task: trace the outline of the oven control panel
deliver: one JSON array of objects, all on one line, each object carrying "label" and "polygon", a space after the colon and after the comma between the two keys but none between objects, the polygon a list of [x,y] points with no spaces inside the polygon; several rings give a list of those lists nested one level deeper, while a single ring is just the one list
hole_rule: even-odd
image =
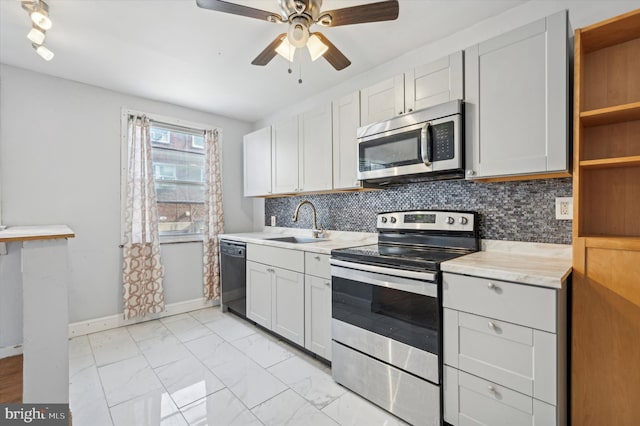
[{"label": "oven control panel", "polygon": [[411,210],[413,211],[403,211],[379,213],[377,217],[377,229],[401,230],[403,229],[410,230],[458,231],[474,231],[476,225],[474,213],[457,211]]}]

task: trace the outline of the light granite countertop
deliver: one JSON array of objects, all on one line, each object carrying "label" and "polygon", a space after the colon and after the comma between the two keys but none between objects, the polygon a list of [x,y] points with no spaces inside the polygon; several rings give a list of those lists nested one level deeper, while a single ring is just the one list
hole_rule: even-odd
[{"label": "light granite countertop", "polygon": [[521,283],[559,289],[563,287],[572,270],[572,257],[570,245],[484,240],[481,251],[441,263],[442,271]]},{"label": "light granite countertop", "polygon": [[6,227],[6,229],[0,230],[0,242],[26,241],[71,238],[75,237],[74,231],[65,225],[44,225],[42,226],[14,226]]},{"label": "light granite countertop", "polygon": [[220,239],[230,240],[297,250],[322,254],[330,254],[331,250],[335,249],[353,247],[373,244],[377,244],[377,233],[352,232],[327,230],[318,242],[304,243],[293,243],[269,240],[269,238],[275,238],[289,236],[293,236],[310,238],[312,234],[310,229],[287,228],[281,227],[272,227],[266,226],[263,232],[258,232],[227,234],[221,234]]}]

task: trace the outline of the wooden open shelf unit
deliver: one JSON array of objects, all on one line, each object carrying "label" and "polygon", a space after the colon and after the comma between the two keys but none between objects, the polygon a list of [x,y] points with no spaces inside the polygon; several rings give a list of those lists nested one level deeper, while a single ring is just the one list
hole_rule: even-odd
[{"label": "wooden open shelf unit", "polygon": [[635,424],[640,417],[640,405],[636,402],[640,391],[640,370],[637,366],[640,359],[640,9],[575,31],[574,82],[574,195],[571,384],[571,421],[575,425]]}]

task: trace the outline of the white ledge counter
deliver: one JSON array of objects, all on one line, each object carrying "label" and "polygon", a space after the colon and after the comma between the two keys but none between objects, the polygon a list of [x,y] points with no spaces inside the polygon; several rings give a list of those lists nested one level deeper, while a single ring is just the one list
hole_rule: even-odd
[{"label": "white ledge counter", "polygon": [[322,254],[329,254],[334,249],[345,248],[368,245],[377,243],[377,233],[354,232],[329,230],[316,242],[298,243],[294,243],[270,240],[269,238],[287,237],[291,236],[307,238],[311,238],[311,229],[306,229],[275,227],[265,227],[265,231],[259,232],[228,234],[220,234],[220,239],[244,242],[255,244],[298,250]]},{"label": "white ledge counter", "polygon": [[572,270],[571,245],[482,240],[482,251],[459,257],[441,264],[442,271],[466,275],[476,276],[558,289],[562,288]]},{"label": "white ledge counter", "polygon": [[[23,334],[23,403],[69,403],[68,330],[68,299],[67,292],[69,279],[67,239],[75,237],[75,233],[66,225],[53,225],[51,226],[21,226],[9,227],[0,231],[0,243],[13,243],[13,247],[21,247],[22,275],[17,277],[13,276],[14,284],[22,286],[23,302],[23,316],[22,320]],[[9,279],[1,275],[0,280]]]}]

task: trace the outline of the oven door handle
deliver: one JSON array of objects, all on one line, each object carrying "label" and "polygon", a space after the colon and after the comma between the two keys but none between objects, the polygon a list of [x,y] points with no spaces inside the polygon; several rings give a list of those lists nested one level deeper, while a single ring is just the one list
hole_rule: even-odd
[{"label": "oven door handle", "polygon": [[437,298],[437,284],[434,282],[428,282],[420,280],[406,278],[371,272],[355,269],[347,268],[333,264],[331,268],[332,277],[341,278],[362,283],[373,285],[380,287],[384,287],[416,294]]},{"label": "oven door handle", "polygon": [[359,263],[350,262],[331,258],[329,263],[333,266],[338,266],[370,272],[401,277],[405,278],[429,281],[435,282],[437,277],[435,273],[429,272],[422,272],[398,269]]}]

